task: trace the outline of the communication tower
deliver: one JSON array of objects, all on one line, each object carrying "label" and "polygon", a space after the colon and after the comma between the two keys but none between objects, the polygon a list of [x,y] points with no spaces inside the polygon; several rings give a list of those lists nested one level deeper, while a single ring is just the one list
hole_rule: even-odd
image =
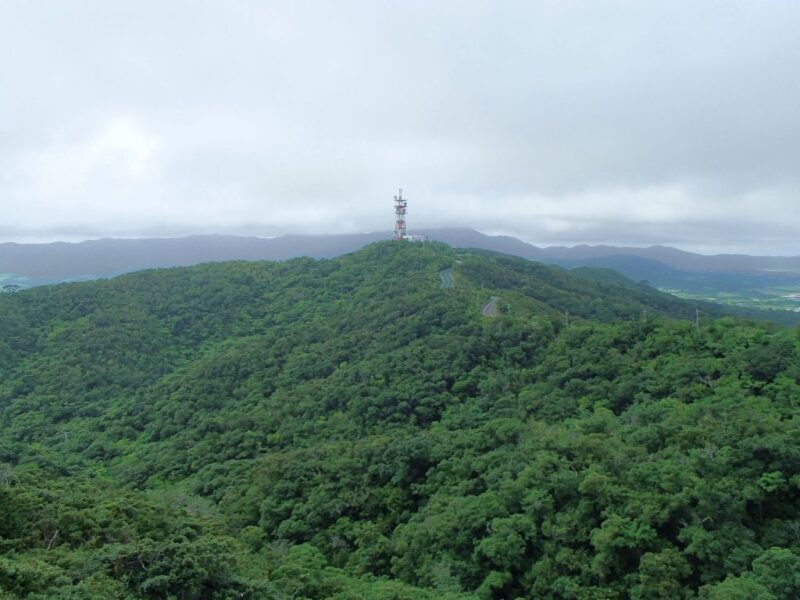
[{"label": "communication tower", "polygon": [[396,216],[393,240],[406,240],[407,234],[405,216],[407,212],[407,199],[402,198],[402,187],[397,195],[394,196],[394,207]]}]

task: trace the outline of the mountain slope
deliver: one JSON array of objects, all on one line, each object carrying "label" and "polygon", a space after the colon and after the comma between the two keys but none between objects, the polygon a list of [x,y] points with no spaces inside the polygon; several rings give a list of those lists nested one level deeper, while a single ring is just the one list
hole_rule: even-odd
[{"label": "mountain slope", "polygon": [[[799,333],[727,318],[695,325],[681,320],[694,306],[629,281],[594,280],[519,259],[428,245],[386,243],[333,260],[296,259],[282,263],[230,263],[136,273],[105,281],[43,287],[0,298],[0,462],[6,464],[0,502],[0,588],[23,597],[248,598],[625,598],[724,597],[725,586],[748,586],[765,597],[796,592],[791,576],[800,556],[793,523],[800,508],[797,405],[800,389]],[[491,297],[499,297],[500,317],[484,317],[479,309]],[[452,287],[442,287],[441,272],[451,269]]]}]

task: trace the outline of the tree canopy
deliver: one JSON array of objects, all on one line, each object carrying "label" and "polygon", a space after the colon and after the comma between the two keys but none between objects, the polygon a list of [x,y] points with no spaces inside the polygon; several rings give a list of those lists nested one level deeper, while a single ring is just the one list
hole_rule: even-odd
[{"label": "tree canopy", "polygon": [[[583,276],[506,256],[454,250],[440,244],[379,243],[338,259],[224,263],[135,273],[104,281],[43,287],[0,297],[0,598],[288,598],[388,599],[795,598],[800,594],[800,362],[798,330],[732,317],[705,307],[697,324],[693,305],[641,285]],[[499,315],[487,317],[480,308],[496,296]],[[448,269],[447,288],[438,274]]]}]

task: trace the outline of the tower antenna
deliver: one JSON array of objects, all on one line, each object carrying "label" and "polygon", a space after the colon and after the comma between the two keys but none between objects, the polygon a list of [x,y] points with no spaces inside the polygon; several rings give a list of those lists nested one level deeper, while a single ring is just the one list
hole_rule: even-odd
[{"label": "tower antenna", "polygon": [[402,197],[402,188],[399,189],[399,194],[394,196],[394,200],[395,206],[394,206],[396,218],[395,222],[394,235],[393,240],[406,240],[406,225],[405,216],[407,212],[407,200]]}]

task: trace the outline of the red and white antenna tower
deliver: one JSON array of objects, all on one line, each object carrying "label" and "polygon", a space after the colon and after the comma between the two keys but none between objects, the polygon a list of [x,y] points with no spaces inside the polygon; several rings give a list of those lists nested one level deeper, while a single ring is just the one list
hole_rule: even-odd
[{"label": "red and white antenna tower", "polygon": [[394,240],[406,240],[406,225],[405,216],[407,212],[407,200],[402,197],[402,187],[397,195],[394,196],[396,221],[395,219]]}]

